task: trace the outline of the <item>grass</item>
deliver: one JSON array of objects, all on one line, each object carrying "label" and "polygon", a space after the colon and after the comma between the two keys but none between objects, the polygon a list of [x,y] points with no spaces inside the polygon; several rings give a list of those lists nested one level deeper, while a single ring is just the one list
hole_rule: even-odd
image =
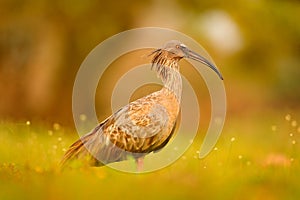
[{"label": "grass", "polygon": [[300,199],[299,187],[300,173],[299,159],[300,149],[298,142],[300,142],[300,130],[296,120],[291,115],[287,115],[274,120],[263,123],[259,120],[253,120],[246,123],[241,123],[237,120],[228,120],[227,125],[215,149],[204,159],[200,160],[197,156],[200,144],[196,143],[176,162],[170,166],[152,173],[140,174],[130,174],[114,170],[108,167],[94,168],[84,168],[60,171],[58,164],[65,150],[79,136],[56,123],[51,128],[31,123],[15,123],[1,122],[0,127],[0,199],[131,199]]}]

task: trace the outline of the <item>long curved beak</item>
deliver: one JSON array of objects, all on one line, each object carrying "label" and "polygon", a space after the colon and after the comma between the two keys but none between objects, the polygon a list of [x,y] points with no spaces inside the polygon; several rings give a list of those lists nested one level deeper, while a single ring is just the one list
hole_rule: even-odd
[{"label": "long curved beak", "polygon": [[223,78],[221,74],[215,66],[202,56],[186,48],[185,51],[186,57],[197,61],[202,63],[209,67],[218,74],[219,77],[222,81],[223,79]]}]

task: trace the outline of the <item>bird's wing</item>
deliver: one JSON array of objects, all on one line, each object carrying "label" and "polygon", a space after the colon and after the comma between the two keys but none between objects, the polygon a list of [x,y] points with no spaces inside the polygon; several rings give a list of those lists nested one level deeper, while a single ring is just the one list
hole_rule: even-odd
[{"label": "bird's wing", "polygon": [[169,121],[168,113],[165,107],[155,101],[146,101],[142,98],[124,107],[112,116],[108,123],[104,125],[104,133],[109,137],[110,141],[118,147],[123,149],[129,152],[140,153],[150,152],[155,146],[159,144],[166,139],[167,129]]},{"label": "bird's wing", "polygon": [[87,142],[85,146],[94,157],[101,162],[105,164],[119,161],[127,159],[130,156],[136,158],[142,157],[146,154],[163,147],[167,143],[170,138],[170,135],[175,122],[170,119],[168,111],[166,107],[162,105],[155,95],[150,95],[132,102],[121,109],[107,119],[97,131],[94,138],[88,142]]},{"label": "bird's wing", "polygon": [[146,154],[152,151],[157,150],[165,145],[169,139],[174,122],[171,122],[166,107],[159,103],[156,99],[152,96],[149,97],[141,98],[125,106],[104,121],[89,133],[73,144],[65,155],[63,162],[76,158],[84,157],[92,155],[92,165],[99,165],[126,160],[130,156],[137,158],[142,157]]},{"label": "bird's wing", "polygon": [[168,120],[168,114],[166,108],[160,104],[151,103],[147,102],[133,102],[127,106],[122,109],[117,113],[113,116],[115,121],[113,125],[123,132],[130,135],[134,137],[143,138],[147,138],[155,135],[162,131],[163,128],[167,126]]}]

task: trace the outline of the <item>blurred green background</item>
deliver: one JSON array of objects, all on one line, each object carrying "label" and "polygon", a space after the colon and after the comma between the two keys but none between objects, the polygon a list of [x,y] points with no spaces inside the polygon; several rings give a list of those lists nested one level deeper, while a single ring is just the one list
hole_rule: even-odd
[{"label": "blurred green background", "polygon": [[[133,197],[137,198],[141,195],[151,199],[160,197],[166,199],[199,198],[212,199],[244,199],[246,194],[247,199],[296,199],[300,195],[297,191],[299,185],[300,127],[297,121],[300,117],[300,0],[263,0],[227,1],[213,0],[209,1],[191,0],[147,0],[143,1],[133,0],[112,1],[48,0],[0,0],[0,122],[0,135],[2,144],[0,148],[0,186],[2,190],[0,198],[42,198],[45,193],[49,199],[83,199],[86,194],[77,188],[84,187],[84,191],[90,190],[89,195],[98,195],[98,188],[103,188],[102,192],[115,198],[126,197],[131,198],[132,191],[138,191]],[[185,156],[174,165],[155,174],[149,174],[140,177],[117,173],[107,168],[57,174],[55,167],[68,146],[78,137],[75,133],[72,116],[72,89],[76,73],[87,54],[97,45],[109,37],[122,31],[145,26],[170,28],[186,34],[198,41],[207,50],[222,72],[226,89],[228,105],[226,122],[223,133],[213,153],[204,160],[195,159],[196,151],[200,144],[190,149]],[[107,108],[106,103],[101,103],[97,109],[101,111]],[[144,186],[150,187],[151,193],[144,191]],[[112,185],[123,193],[115,193]],[[38,192],[32,190],[27,185],[37,188]],[[135,188],[123,187],[124,184]],[[106,110],[103,115],[109,115]],[[160,177],[159,184],[156,177]]]}]

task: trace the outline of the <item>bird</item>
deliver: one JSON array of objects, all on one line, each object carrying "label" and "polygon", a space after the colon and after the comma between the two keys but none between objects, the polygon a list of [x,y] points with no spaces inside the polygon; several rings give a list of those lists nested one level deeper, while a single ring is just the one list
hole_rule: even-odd
[{"label": "bird", "polygon": [[153,50],[149,56],[152,56],[151,68],[161,80],[164,86],[161,89],[143,97],[131,102],[114,113],[96,126],[95,128],[71,145],[64,155],[61,161],[61,166],[64,167],[72,160],[79,160],[90,166],[103,166],[111,163],[123,161],[129,158],[134,158],[136,165],[136,171],[143,171],[143,160],[146,155],[152,152],[155,153],[165,147],[174,134],[177,120],[180,109],[182,90],[182,80],[179,68],[179,61],[184,58],[195,60],[207,66],[217,73],[220,79],[223,80],[222,75],[214,65],[205,58],[197,53],[191,50],[184,44],[176,40],[172,40],[167,42],[160,48]]}]

